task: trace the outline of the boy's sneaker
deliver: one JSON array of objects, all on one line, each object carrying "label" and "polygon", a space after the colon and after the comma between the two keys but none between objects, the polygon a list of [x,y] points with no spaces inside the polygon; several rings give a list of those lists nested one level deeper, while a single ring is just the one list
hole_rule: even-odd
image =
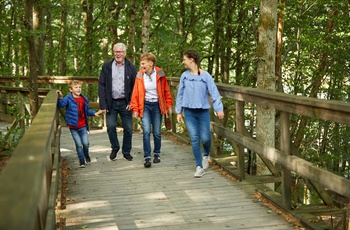
[{"label": "boy's sneaker", "polygon": [[83,160],[84,161],[80,161],[79,166],[79,168],[85,168],[85,161]]},{"label": "boy's sneaker", "polygon": [[153,164],[154,163],[159,163],[160,161],[160,156],[158,154],[154,154]]},{"label": "boy's sneaker", "polygon": [[209,165],[209,160],[208,162],[209,158],[208,156],[204,156],[202,160],[203,169],[206,170],[204,169],[208,169]]},{"label": "boy's sneaker", "polygon": [[152,158],[146,157],[144,163],[144,167],[147,168],[151,167],[151,159]]},{"label": "boy's sneaker", "polygon": [[203,176],[204,175],[204,171],[203,168],[202,168],[199,166],[197,166],[196,169],[196,171],[194,175],[195,178],[199,178]]},{"label": "boy's sneaker", "polygon": [[117,159],[118,155],[119,148],[117,149],[113,149],[110,154],[110,160],[115,161]]},{"label": "boy's sneaker", "polygon": [[124,159],[126,159],[128,161],[132,161],[133,159],[133,157],[128,153],[126,154],[124,154]]}]

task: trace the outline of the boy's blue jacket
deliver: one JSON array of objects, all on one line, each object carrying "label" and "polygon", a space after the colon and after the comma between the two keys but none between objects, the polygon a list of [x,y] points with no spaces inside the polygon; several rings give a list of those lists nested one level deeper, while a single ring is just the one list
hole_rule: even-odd
[{"label": "boy's blue jacket", "polygon": [[[57,103],[57,107],[60,108],[66,107],[66,115],[65,119],[67,124],[73,126],[77,126],[78,124],[78,106],[72,94],[69,94],[62,98],[63,99],[58,99]],[[81,94],[80,96],[84,98],[85,103],[84,104],[84,110],[87,127],[87,130],[89,130],[88,121],[88,116],[93,116],[95,115],[95,111],[88,108],[89,101],[85,96]]]}]

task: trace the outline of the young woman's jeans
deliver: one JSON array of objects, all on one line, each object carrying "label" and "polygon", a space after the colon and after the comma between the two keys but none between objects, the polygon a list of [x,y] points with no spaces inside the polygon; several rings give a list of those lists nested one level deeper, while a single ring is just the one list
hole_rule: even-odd
[{"label": "young woman's jeans", "polygon": [[149,102],[145,101],[143,115],[142,119],[143,139],[143,143],[144,157],[151,157],[151,145],[150,140],[151,126],[152,124],[152,130],[154,141],[154,151],[152,151],[156,154],[160,154],[161,144],[161,130],[162,116],[160,112],[159,103],[157,102]]},{"label": "young woman's jeans", "polygon": [[106,115],[106,119],[107,131],[112,150],[119,150],[120,148],[119,139],[118,141],[117,133],[116,129],[118,124],[118,114],[119,114],[122,122],[123,132],[123,138],[122,153],[125,154],[130,154],[130,153],[132,146],[132,112],[126,109],[127,104],[125,100],[118,101],[114,100],[113,99],[112,109]]},{"label": "young woman's jeans", "polygon": [[200,145],[200,141],[202,141],[204,151],[203,156],[209,156],[211,145],[210,121],[210,116],[209,109],[192,109],[184,108],[184,115],[188,132],[190,136],[193,151],[196,162],[196,166],[202,167],[202,155]]},{"label": "young woman's jeans", "polygon": [[85,161],[85,156],[89,156],[89,143],[88,136],[87,127],[82,127],[84,128],[76,129],[70,129],[70,132],[72,136],[76,146],[76,150],[78,155],[79,161]]}]

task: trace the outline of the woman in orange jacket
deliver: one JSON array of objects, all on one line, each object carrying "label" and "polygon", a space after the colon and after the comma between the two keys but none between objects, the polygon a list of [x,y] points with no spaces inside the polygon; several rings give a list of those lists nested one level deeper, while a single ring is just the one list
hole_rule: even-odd
[{"label": "woman in orange jacket", "polygon": [[151,167],[151,145],[150,141],[151,125],[154,141],[154,148],[153,152],[154,154],[153,163],[160,163],[161,133],[162,115],[166,114],[170,115],[172,112],[172,99],[165,74],[161,68],[155,66],[156,64],[156,57],[150,53],[141,55],[140,62],[141,69],[137,75],[130,104],[133,113],[133,117],[139,119],[140,117],[142,122],[143,136],[144,164],[145,167]]}]

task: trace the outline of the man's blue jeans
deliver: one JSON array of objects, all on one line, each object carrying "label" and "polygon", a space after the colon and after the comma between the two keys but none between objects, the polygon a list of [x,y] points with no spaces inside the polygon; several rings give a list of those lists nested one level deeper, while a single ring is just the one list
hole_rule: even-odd
[{"label": "man's blue jeans", "polygon": [[89,156],[89,143],[88,136],[87,127],[82,127],[84,128],[76,129],[70,129],[70,132],[72,136],[76,146],[76,150],[78,155],[79,161],[85,161],[85,156]]},{"label": "man's blue jeans", "polygon": [[209,109],[192,109],[184,108],[184,115],[188,132],[190,136],[192,147],[193,152],[196,162],[196,166],[202,167],[202,155],[200,145],[200,141],[202,141],[204,151],[203,156],[209,156],[211,145],[210,121],[210,116]]},{"label": "man's blue jeans", "polygon": [[107,131],[108,135],[111,145],[112,150],[120,149],[120,146],[118,138],[116,129],[118,125],[118,113],[120,117],[122,122],[123,132],[123,140],[122,153],[125,154],[130,154],[130,153],[132,146],[132,112],[126,109],[127,104],[125,100],[119,101],[115,101],[114,99],[112,109],[106,115],[106,119]]},{"label": "man's blue jeans", "polygon": [[152,124],[152,130],[154,141],[154,153],[158,154],[160,153],[161,145],[161,130],[162,116],[160,112],[159,103],[157,102],[149,102],[145,101],[143,114],[142,121],[143,137],[143,141],[144,157],[151,157],[151,145],[150,140],[151,126]]}]

